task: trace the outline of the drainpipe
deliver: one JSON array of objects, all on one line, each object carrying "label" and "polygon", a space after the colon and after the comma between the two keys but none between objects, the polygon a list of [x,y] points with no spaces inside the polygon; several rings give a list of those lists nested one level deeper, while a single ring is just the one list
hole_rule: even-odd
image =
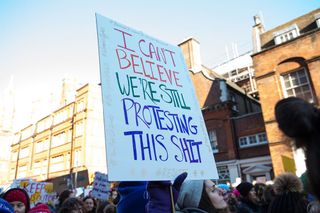
[{"label": "drainpipe", "polygon": [[14,179],[17,179],[18,168],[19,164],[18,165],[20,153],[21,143],[22,134],[20,131],[19,142],[18,151],[17,155],[16,164],[15,176]]},{"label": "drainpipe", "polygon": [[[71,142],[70,159],[70,164],[69,173],[72,185],[72,189],[74,185],[74,184],[72,180],[73,180],[73,174],[72,176],[73,168],[72,164],[73,160],[73,156],[74,140],[75,122],[74,124],[75,120],[76,108],[75,100],[73,103],[73,108],[72,119],[71,123],[72,123]],[[76,179],[75,182],[77,181]]]}]

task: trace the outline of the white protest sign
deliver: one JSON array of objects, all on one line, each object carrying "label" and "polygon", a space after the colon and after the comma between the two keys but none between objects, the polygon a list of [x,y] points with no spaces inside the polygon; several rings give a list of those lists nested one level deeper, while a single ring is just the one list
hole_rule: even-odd
[{"label": "white protest sign", "polygon": [[32,207],[39,203],[53,204],[53,202],[56,196],[56,194],[53,190],[53,184],[49,182],[35,182],[34,180],[30,179],[22,179],[18,180],[14,180],[12,186],[11,184],[11,188],[21,188],[25,190],[28,194],[30,199],[30,206]]},{"label": "white protest sign", "polygon": [[137,180],[171,180],[181,173],[187,171],[189,179],[218,179],[216,167],[204,121],[182,53],[181,49],[177,46],[170,45],[97,14],[96,16],[99,51],[100,73],[102,88],[108,171],[109,180],[124,181]]},{"label": "white protest sign", "polygon": [[101,199],[103,200],[107,200],[109,197],[109,191],[110,185],[108,181],[108,175],[99,172],[95,172],[95,174],[92,191],[91,190],[91,195],[95,198]]}]

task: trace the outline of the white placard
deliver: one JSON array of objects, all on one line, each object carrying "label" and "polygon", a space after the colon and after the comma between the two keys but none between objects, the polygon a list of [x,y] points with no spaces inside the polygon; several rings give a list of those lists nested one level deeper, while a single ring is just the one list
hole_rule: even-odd
[{"label": "white placard", "polygon": [[197,101],[191,80],[181,50],[178,46],[170,45],[97,14],[96,16],[99,51],[100,73],[102,89],[107,156],[108,174],[110,181],[155,180],[171,180],[181,173],[187,171],[189,179],[217,179],[218,175],[201,110]]},{"label": "white placard", "polygon": [[95,174],[92,191],[91,192],[92,197],[97,198],[103,200],[107,200],[109,197],[109,191],[110,185],[108,181],[108,175],[99,172],[95,172]]},{"label": "white placard", "polygon": [[53,183],[49,182],[37,182],[31,179],[18,179],[14,180],[11,186],[11,188],[21,188],[25,190],[28,194],[30,199],[30,207],[34,207],[37,203],[53,204],[53,202],[56,196],[56,194],[53,190]]}]

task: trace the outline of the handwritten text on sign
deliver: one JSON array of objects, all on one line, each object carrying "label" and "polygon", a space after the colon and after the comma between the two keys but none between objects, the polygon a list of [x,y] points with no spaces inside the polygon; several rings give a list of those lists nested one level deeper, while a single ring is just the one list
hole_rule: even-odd
[{"label": "handwritten text on sign", "polygon": [[91,193],[94,198],[97,198],[103,200],[107,200],[109,197],[109,191],[110,185],[108,181],[108,176],[105,174],[99,172],[95,172],[95,176],[93,186],[92,193]]},{"label": "handwritten text on sign", "polygon": [[11,188],[21,188],[25,190],[28,194],[30,199],[30,206],[32,207],[36,205],[37,203],[41,203],[52,204],[56,196],[56,194],[53,190],[53,184],[49,182],[36,182],[30,179],[20,179],[18,180],[14,180],[11,186]]},{"label": "handwritten text on sign", "polygon": [[171,179],[183,171],[188,171],[191,178],[212,178],[216,172],[214,161],[203,120],[182,55],[181,51],[178,47],[169,45],[103,17],[97,15],[101,78],[104,108],[109,179],[126,180],[132,180]]}]

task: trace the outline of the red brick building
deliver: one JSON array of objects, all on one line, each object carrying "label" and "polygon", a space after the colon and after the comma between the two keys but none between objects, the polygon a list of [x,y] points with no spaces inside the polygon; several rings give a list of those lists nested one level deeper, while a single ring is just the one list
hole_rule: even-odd
[{"label": "red brick building", "polygon": [[253,32],[254,54],[252,55],[255,73],[266,130],[275,174],[277,175],[285,171],[293,171],[297,168],[297,174],[302,173],[305,168],[303,158],[294,151],[290,140],[283,135],[278,128],[275,120],[274,111],[275,104],[281,99],[292,96],[300,97],[319,106],[320,89],[320,9],[315,10],[275,28],[265,32],[262,23],[256,17]]},{"label": "red brick building", "polygon": [[219,176],[219,182],[229,182],[234,183],[238,177],[251,182],[259,177],[268,180],[272,179],[273,175],[272,165],[261,111],[260,102],[245,94],[245,91],[235,84],[227,80],[201,64],[200,49],[199,42],[191,38],[179,44],[183,51],[200,106],[202,110],[212,148],[217,165]]}]

